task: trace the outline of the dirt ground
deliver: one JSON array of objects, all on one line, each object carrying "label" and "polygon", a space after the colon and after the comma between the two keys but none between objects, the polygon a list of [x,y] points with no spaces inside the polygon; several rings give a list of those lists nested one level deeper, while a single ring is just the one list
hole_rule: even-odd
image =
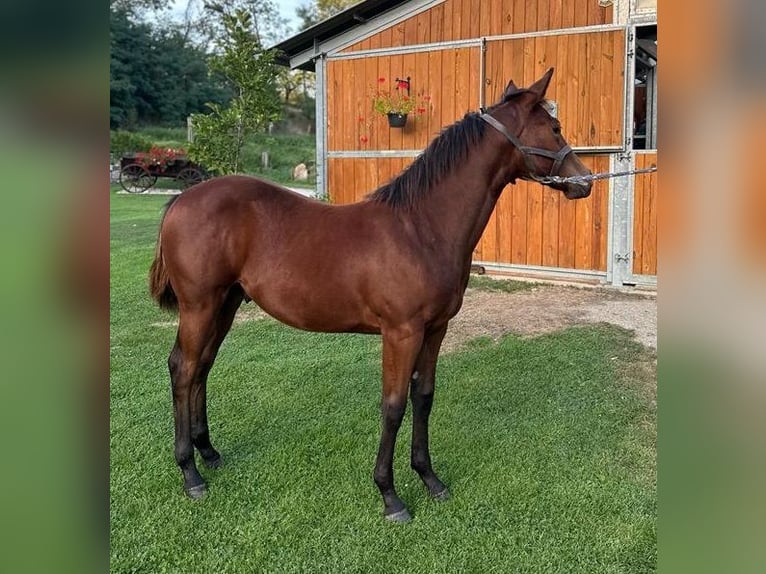
[{"label": "dirt ground", "polygon": [[510,293],[485,291],[469,288],[466,293],[462,309],[452,321],[443,345],[443,351],[448,352],[460,347],[465,341],[482,336],[489,336],[496,339],[508,333],[530,336],[557,331],[576,324],[607,322],[633,331],[637,340],[652,351],[657,351],[657,312],[656,297],[647,294],[629,293],[603,288],[592,289],[553,285],[537,285],[528,290]]}]

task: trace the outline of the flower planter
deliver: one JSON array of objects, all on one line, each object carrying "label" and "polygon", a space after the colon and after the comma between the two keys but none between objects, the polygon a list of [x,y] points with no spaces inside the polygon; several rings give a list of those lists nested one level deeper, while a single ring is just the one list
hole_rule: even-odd
[{"label": "flower planter", "polygon": [[408,115],[406,114],[392,113],[388,113],[387,115],[389,126],[393,128],[403,128],[406,124]]}]

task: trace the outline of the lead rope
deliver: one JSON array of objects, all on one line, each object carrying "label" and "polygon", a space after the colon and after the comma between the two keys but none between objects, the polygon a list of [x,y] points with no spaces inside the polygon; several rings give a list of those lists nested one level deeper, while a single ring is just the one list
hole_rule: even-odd
[{"label": "lead rope", "polygon": [[620,172],[605,172],[587,175],[569,176],[565,177],[561,176],[541,176],[530,175],[529,178],[542,184],[587,183],[592,181],[617,177],[621,177],[638,174],[657,172],[657,165],[650,166],[652,167]]}]

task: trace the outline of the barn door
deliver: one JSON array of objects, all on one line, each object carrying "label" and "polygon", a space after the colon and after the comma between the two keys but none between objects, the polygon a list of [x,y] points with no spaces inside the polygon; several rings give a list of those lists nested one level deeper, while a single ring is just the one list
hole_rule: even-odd
[{"label": "barn door", "polygon": [[[539,78],[550,66],[556,69],[546,97],[557,102],[558,113],[567,139],[587,166],[594,171],[609,171],[609,153],[622,149],[624,141],[625,33],[622,28],[605,31],[494,40],[487,41],[484,70],[484,102],[488,105],[498,100],[510,78],[519,86],[527,86]],[[474,256],[476,261],[527,266],[546,269],[562,269],[606,275],[607,259],[609,184],[602,180],[594,185],[591,196],[586,200],[568,201],[558,192],[539,185],[521,182],[503,193]]]}]

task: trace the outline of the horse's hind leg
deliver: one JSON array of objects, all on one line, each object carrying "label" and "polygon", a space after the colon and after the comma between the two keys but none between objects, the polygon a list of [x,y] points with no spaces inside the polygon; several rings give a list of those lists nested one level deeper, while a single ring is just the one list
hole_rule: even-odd
[{"label": "horse's hind leg", "polygon": [[423,346],[416,362],[410,386],[410,396],[413,408],[413,425],[411,455],[411,466],[418,473],[428,490],[431,496],[439,500],[445,500],[450,496],[447,488],[439,479],[433,471],[429,450],[428,425],[433,401],[435,382],[435,373],[439,350],[446,331],[446,327],[427,336],[424,341]]},{"label": "horse's hind leg", "polygon": [[244,295],[240,285],[234,285],[229,291],[216,319],[214,336],[205,348],[200,363],[200,371],[198,376],[192,384],[191,395],[191,438],[194,446],[199,452],[206,466],[210,468],[218,468],[221,464],[221,457],[217,450],[211,444],[208,425],[206,396],[207,386],[207,379],[221,344],[231,328],[235,314],[241,303]]},{"label": "horse's hind leg", "polygon": [[205,349],[213,342],[216,332],[216,322],[223,295],[211,298],[203,303],[192,306],[185,305],[180,307],[178,336],[168,361],[171,377],[175,426],[175,459],[184,476],[184,490],[191,498],[198,498],[206,492],[206,486],[195,464],[191,432],[192,424],[192,388],[200,375],[204,370],[203,356]]},{"label": "horse's hind leg", "polygon": [[380,444],[374,472],[374,479],[384,500],[384,518],[394,522],[407,522],[410,518],[409,513],[394,489],[393,456],[396,438],[406,407],[408,386],[415,361],[423,340],[422,328],[413,328],[406,327],[397,329],[384,329],[383,334],[383,398],[381,407],[383,422]]}]

